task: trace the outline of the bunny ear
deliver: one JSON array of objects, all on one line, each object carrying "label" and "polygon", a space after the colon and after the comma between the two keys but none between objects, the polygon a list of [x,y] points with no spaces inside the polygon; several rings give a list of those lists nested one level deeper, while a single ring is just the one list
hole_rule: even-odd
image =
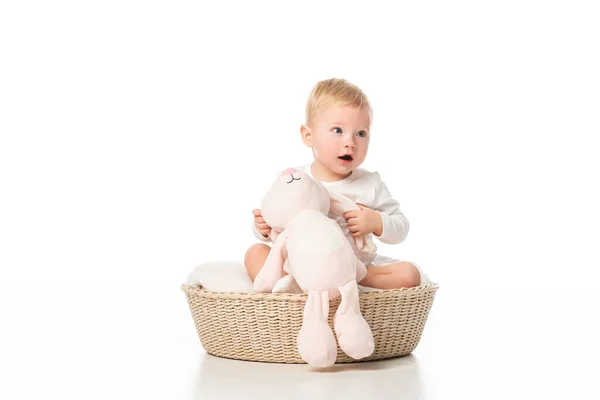
[{"label": "bunny ear", "polygon": [[356,203],[346,196],[329,190],[330,204],[330,213],[338,215],[343,216],[346,212],[354,210],[361,210]]},{"label": "bunny ear", "polygon": [[[347,212],[354,210],[360,210],[359,206],[347,196],[331,191],[329,192],[330,200],[330,212],[336,215],[343,216]],[[366,236],[355,237],[355,242],[358,250],[370,253],[375,253],[377,249],[376,245],[372,241],[369,236],[365,235]]]},{"label": "bunny ear", "polygon": [[369,236],[364,235],[366,236],[355,237],[356,244],[358,249],[364,252],[371,253],[375,253],[377,249],[376,245],[373,242],[369,237]]}]

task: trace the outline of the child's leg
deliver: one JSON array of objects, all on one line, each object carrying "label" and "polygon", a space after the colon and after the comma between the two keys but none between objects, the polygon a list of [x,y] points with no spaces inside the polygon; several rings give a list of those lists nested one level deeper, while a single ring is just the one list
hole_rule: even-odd
[{"label": "child's leg", "polygon": [[244,260],[244,264],[249,275],[252,281],[253,281],[263,267],[272,247],[262,243],[258,243],[251,246],[246,252]]},{"label": "child's leg", "polygon": [[418,268],[413,264],[409,262],[403,262],[399,261],[382,265],[374,265],[367,268],[367,276],[358,283],[361,285],[381,289],[390,289],[407,288],[421,285],[421,274]]}]

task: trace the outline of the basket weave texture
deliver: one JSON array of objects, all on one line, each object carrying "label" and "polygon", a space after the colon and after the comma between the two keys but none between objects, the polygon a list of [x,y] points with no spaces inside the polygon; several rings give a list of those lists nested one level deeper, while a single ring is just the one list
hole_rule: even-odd
[{"label": "basket weave texture", "polygon": [[[297,336],[301,327],[307,294],[226,293],[209,291],[202,288],[182,285],[202,345],[207,353],[215,356],[242,360],[281,363],[305,363],[299,355],[297,345]],[[375,342],[375,350],[371,356],[358,360],[352,359],[340,350],[339,345],[336,363],[378,360],[401,356],[411,353],[419,343],[438,285],[434,283],[412,288],[360,293],[361,312],[372,329]],[[329,323],[333,330],[333,317],[340,302],[340,297],[330,301]]]}]

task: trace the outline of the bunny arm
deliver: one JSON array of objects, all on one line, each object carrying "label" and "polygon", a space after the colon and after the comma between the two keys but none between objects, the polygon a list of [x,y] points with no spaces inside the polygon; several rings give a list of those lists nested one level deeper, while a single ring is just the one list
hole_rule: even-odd
[{"label": "bunny arm", "polygon": [[[361,210],[356,203],[346,196],[339,193],[329,192],[330,200],[330,212],[342,216],[347,212],[354,210]],[[370,253],[376,253],[377,247],[369,237],[365,235],[366,236],[355,237],[355,240],[358,250]]]},{"label": "bunny arm", "polygon": [[285,231],[278,235],[276,240],[267,258],[263,267],[255,278],[253,286],[256,292],[271,292],[277,281],[285,275],[283,268],[284,263],[287,257],[286,244],[286,233]]},{"label": "bunny arm", "polygon": [[277,232],[275,229],[271,229],[271,231],[269,235],[274,244],[275,243],[280,233],[281,232]]}]

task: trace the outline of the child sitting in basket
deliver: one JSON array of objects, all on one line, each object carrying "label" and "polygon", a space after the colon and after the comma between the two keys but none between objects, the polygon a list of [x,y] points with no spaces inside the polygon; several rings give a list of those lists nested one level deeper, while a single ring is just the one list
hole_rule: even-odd
[{"label": "child sitting in basket", "polygon": [[[304,144],[312,149],[314,162],[296,168],[305,172],[308,176],[321,182],[327,189],[345,195],[359,205],[360,210],[347,212],[337,221],[348,240],[352,242],[354,236],[373,235],[385,244],[399,244],[406,238],[409,228],[409,223],[378,173],[359,168],[366,158],[371,133],[372,109],[367,97],[358,87],[343,79],[329,79],[317,83],[310,94],[306,109],[306,123],[301,126],[300,131]],[[406,288],[426,284],[428,279],[416,264],[391,258],[381,255],[356,250],[357,256],[367,268],[367,276],[358,284],[380,289]],[[259,209],[254,209],[254,235],[263,243],[254,244],[246,251],[244,264],[253,281],[263,266],[271,249],[266,243],[271,241],[271,229],[265,222]]]}]

